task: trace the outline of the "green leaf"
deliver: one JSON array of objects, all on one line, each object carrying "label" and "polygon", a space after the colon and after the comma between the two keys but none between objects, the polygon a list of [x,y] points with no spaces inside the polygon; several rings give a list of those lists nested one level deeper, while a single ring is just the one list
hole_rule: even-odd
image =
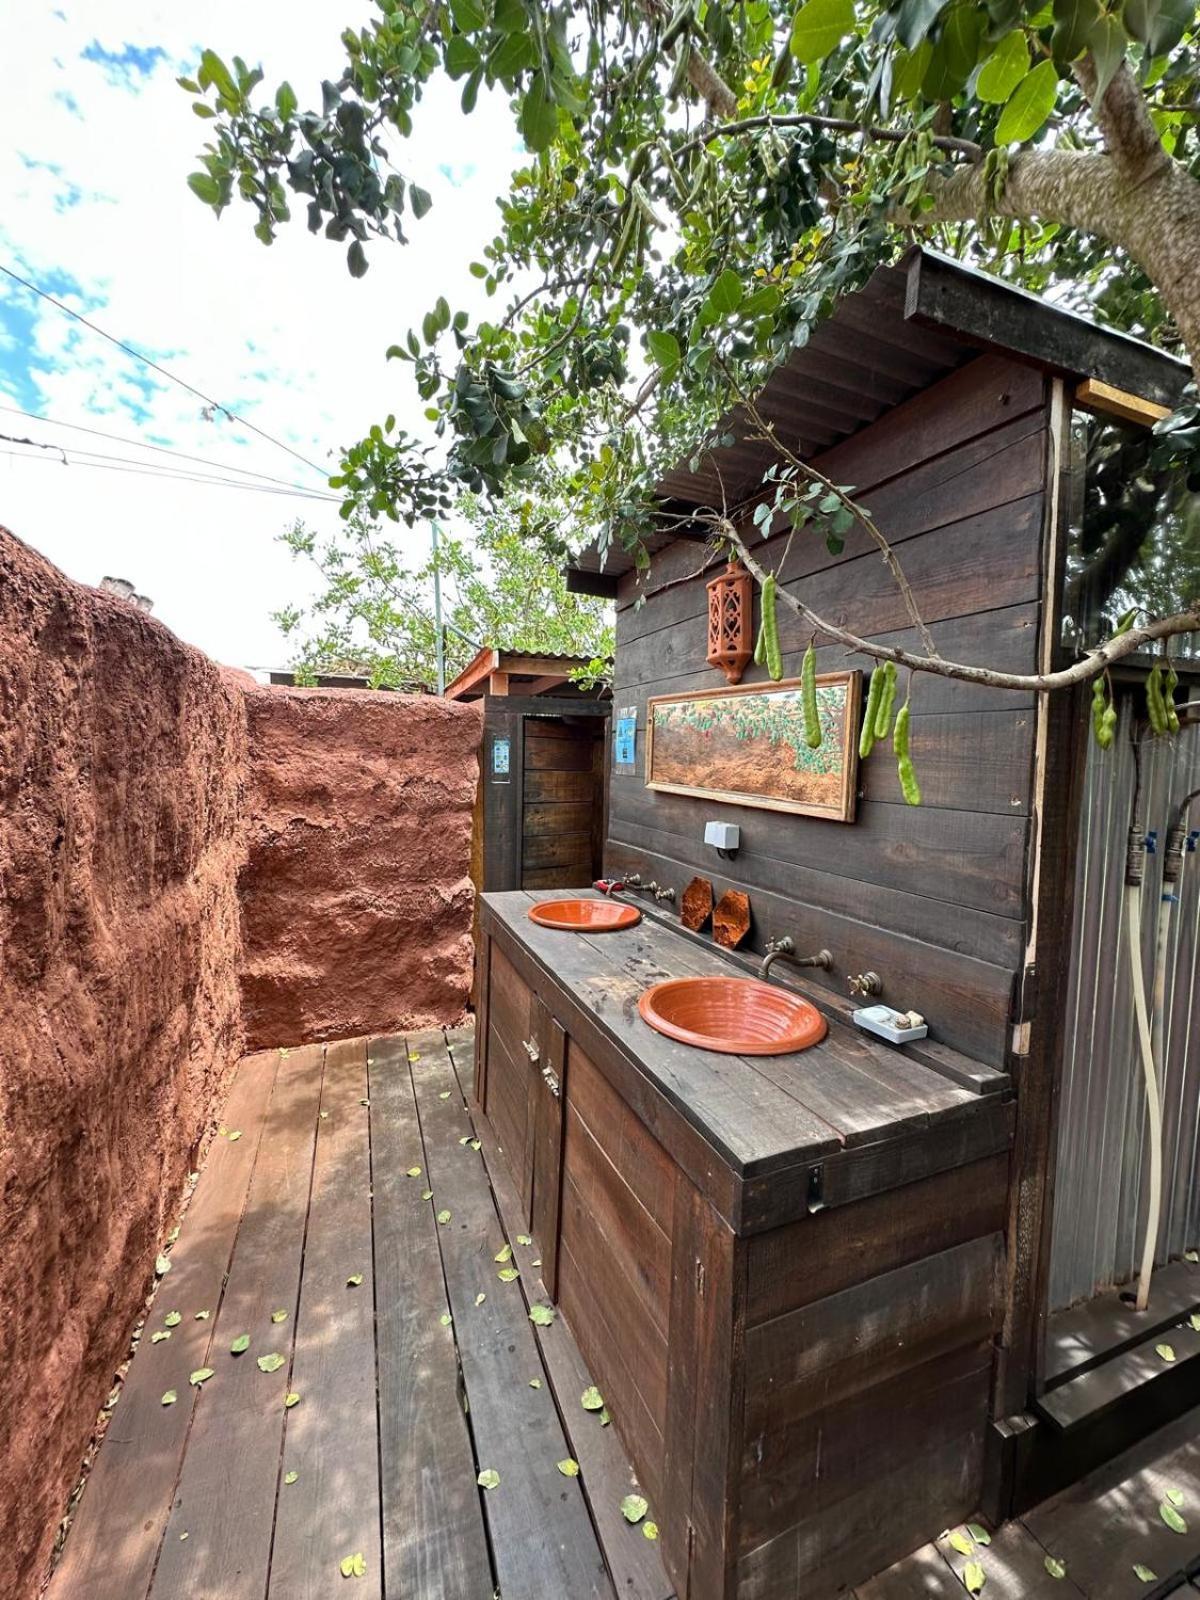
[{"label": "green leaf", "polygon": [[512,1258],[512,1248],[510,1244],[505,1244],[500,1251],[495,1254],[493,1260],[498,1263],[506,1263]]},{"label": "green leaf", "polygon": [[539,1390],[542,1388],[542,1380],[536,1377],[529,1380],[529,1387]]},{"label": "green leaf", "polygon": [[448,1224],[451,1220],[452,1213],[448,1209],[444,1209],[437,1212],[436,1217],[437,1222],[442,1225]]},{"label": "green leaf", "polygon": [[1029,69],[1029,54],[1025,37],[1021,29],[1014,29],[1003,37],[983,66],[976,81],[976,95],[981,101],[1002,105],[1006,103]]},{"label": "green leaf", "polygon": [[166,1275],[170,1270],[171,1264],[169,1257],[164,1254],[157,1255],[155,1266],[155,1275],[161,1278]]},{"label": "green leaf", "polygon": [[1055,59],[1065,64],[1075,60],[1087,48],[1091,32],[1100,15],[1098,0],[1053,0],[1053,12],[1054,22],[1051,39],[1051,47]]},{"label": "green leaf", "polygon": [[361,1286],[363,1279],[363,1273],[356,1273],[349,1276],[346,1281],[346,1287],[356,1287]]},{"label": "green leaf", "polygon": [[558,112],[544,74],[539,71],[533,75],[523,100],[519,118],[519,126],[528,148],[538,154],[548,147],[556,134],[558,125]]},{"label": "green leaf", "polygon": [[854,26],[854,0],[806,0],[795,15],[790,36],[790,50],[794,58],[804,66],[821,61],[835,49]]},{"label": "green leaf", "polygon": [[581,1396],[581,1405],[586,1411],[594,1412],[604,1409],[604,1400],[597,1386],[591,1386],[584,1390]]},{"label": "green leaf", "polygon": [[1056,65],[1050,60],[1043,60],[1031,70],[1014,92],[1004,108],[996,132],[997,145],[1028,142],[1039,131],[1054,110],[1058,88],[1058,75]]},{"label": "green leaf", "polygon": [[230,1354],[237,1355],[244,1353],[249,1348],[250,1340],[249,1334],[243,1333],[233,1340],[230,1346]]},{"label": "green leaf", "polygon": [[476,1295],[474,1303],[476,1307],[482,1305],[486,1299],[486,1292],[481,1292]]},{"label": "green leaf", "polygon": [[1187,1262],[1193,1264],[1200,1263],[1200,1252],[1195,1249],[1189,1249],[1184,1252],[1183,1259]]},{"label": "green leaf", "polygon": [[1044,1559],[1044,1568],[1051,1577],[1057,1579],[1065,1579],[1067,1570],[1065,1563],[1053,1556],[1048,1554]]},{"label": "green leaf", "polygon": [[410,184],[409,191],[409,197],[414,215],[418,220],[422,219],[432,207],[432,199],[429,193],[418,185]]},{"label": "green leaf", "polygon": [[447,1311],[439,1317],[440,1324],[444,1327],[449,1327],[452,1323],[452,1317]]},{"label": "green leaf", "polygon": [[966,1531],[976,1544],[987,1547],[991,1542],[991,1534],[980,1524],[972,1522],[966,1525]]},{"label": "green leaf", "polygon": [[483,1469],[477,1476],[477,1484],[486,1490],[494,1489],[499,1485],[500,1479],[498,1472],[493,1469]]},{"label": "green leaf", "polygon": [[422,1191],[422,1199],[426,1201],[431,1200],[433,1196],[433,1191],[430,1189],[426,1189]]},{"label": "green leaf", "polygon": [[483,28],[487,15],[485,7],[481,0],[450,0],[450,11],[456,28],[465,33],[475,32]]},{"label": "green leaf", "polygon": [[366,1572],[366,1564],[364,1555],[359,1551],[342,1559],[340,1563],[340,1570],[343,1578],[362,1578]]},{"label": "green leaf", "polygon": [[1172,1505],[1178,1507],[1183,1504],[1184,1496],[1182,1491],[1177,1488],[1168,1488],[1165,1492],[1164,1498]]},{"label": "green leaf", "polygon": [[355,238],[349,246],[347,254],[347,264],[350,275],[356,279],[363,277],[367,271],[369,266],[363,247],[360,241]]},{"label": "green leaf", "polygon": [[1135,1563],[1132,1570],[1139,1580],[1144,1583],[1151,1583],[1157,1581],[1157,1575],[1155,1571],[1148,1566],[1142,1563]]},{"label": "green leaf", "polygon": [[206,1309],[200,1311],[195,1314],[194,1320],[201,1321],[207,1321],[210,1316],[210,1311]]},{"label": "green leaf", "polygon": [[678,368],[681,358],[680,346],[676,336],[666,331],[652,331],[647,334],[647,346],[652,359],[659,368],[668,376]]},{"label": "green leaf", "polygon": [[290,1470],[285,1475],[283,1481],[285,1485],[290,1485],[295,1483],[298,1479],[298,1471],[294,1470]]},{"label": "green leaf", "polygon": [[500,1282],[509,1283],[518,1279],[520,1275],[518,1269],[510,1266],[501,1269],[497,1275]]},{"label": "green leaf", "polygon": [[242,1136],[242,1131],[239,1129],[230,1131],[228,1135],[228,1139],[231,1143],[240,1140]]},{"label": "green leaf", "polygon": [[421,1175],[423,1169],[419,1166],[413,1166],[406,1170],[409,1177],[417,1177]]},{"label": "green leaf", "polygon": [[171,1338],[171,1332],[165,1329],[156,1331],[151,1336],[151,1341],[153,1345]]},{"label": "green leaf", "polygon": [[742,281],[738,273],[732,269],[726,269],[715,282],[709,291],[705,301],[705,309],[714,320],[724,317],[737,310],[743,300],[744,292]]},{"label": "green leaf", "polygon": [[557,1468],[562,1475],[569,1477],[578,1477],[580,1470],[578,1462],[571,1458],[567,1458],[557,1463]]},{"label": "green leaf", "polygon": [[175,1404],[178,1398],[177,1393],[174,1389],[169,1389],[161,1396],[161,1405],[166,1406]]},{"label": "green leaf", "polygon": [[182,1314],[177,1310],[172,1310],[165,1315],[164,1320],[164,1327],[171,1328],[178,1326],[182,1320]]},{"label": "green leaf", "polygon": [[535,1304],[529,1311],[529,1320],[538,1326],[548,1326],[555,1320],[555,1313],[554,1308],[540,1304]]},{"label": "green leaf", "polygon": [[974,1553],[975,1545],[974,1540],[961,1530],[956,1530],[950,1534],[948,1541],[952,1549],[965,1556],[970,1556]]},{"label": "green leaf", "polygon": [[214,1369],[202,1367],[192,1371],[189,1376],[189,1383],[198,1387],[208,1380],[214,1373]]},{"label": "green leaf", "polygon": [[985,1586],[986,1580],[986,1574],[981,1564],[976,1561],[970,1561],[964,1567],[961,1576],[963,1584],[969,1594],[979,1594]]},{"label": "green leaf", "polygon": [[1194,1312],[1189,1315],[1189,1325],[1195,1331],[1200,1331],[1200,1313]]},{"label": "green leaf", "polygon": [[516,1244],[527,1247],[532,1245],[532,1238],[525,1234],[518,1234],[516,1237]]},{"label": "green leaf", "polygon": [[279,1370],[285,1363],[284,1357],[280,1354],[273,1352],[257,1357],[257,1365],[262,1372],[269,1374]]},{"label": "green leaf", "polygon": [[219,204],[221,192],[220,185],[217,179],[206,173],[191,173],[187,179],[187,184],[194,194],[204,203],[211,206],[215,206]]},{"label": "green leaf", "polygon": [[289,82],[285,81],[280,84],[275,97],[275,104],[277,113],[282,121],[288,121],[298,107],[298,100]]},{"label": "green leaf", "polygon": [[1164,1524],[1177,1534],[1184,1535],[1188,1530],[1186,1521],[1175,1507],[1165,1500],[1159,1507],[1159,1515]]},{"label": "green leaf", "polygon": [[279,1309],[271,1313],[270,1321],[274,1324],[281,1324],[287,1319],[288,1313],[286,1309]]},{"label": "green leaf", "polygon": [[621,1513],[629,1523],[635,1524],[642,1520],[648,1509],[648,1502],[640,1495],[632,1493],[624,1497],[620,1504]]},{"label": "green leaf", "polygon": [[659,1533],[658,1525],[654,1522],[648,1520],[642,1524],[642,1531],[645,1538],[649,1540],[654,1541],[658,1539]]},{"label": "green leaf", "polygon": [[1160,1343],[1155,1346],[1156,1353],[1164,1362],[1173,1363],[1176,1359],[1176,1353],[1174,1349],[1170,1344],[1164,1343]]},{"label": "green leaf", "polygon": [[960,0],[946,11],[922,85],[922,94],[931,102],[949,100],[961,91],[976,63],[985,23],[983,11],[970,0]]},{"label": "green leaf", "polygon": [[299,1392],[291,1391],[286,1394],[284,1404],[285,1410],[294,1408],[300,1401],[301,1397]]}]

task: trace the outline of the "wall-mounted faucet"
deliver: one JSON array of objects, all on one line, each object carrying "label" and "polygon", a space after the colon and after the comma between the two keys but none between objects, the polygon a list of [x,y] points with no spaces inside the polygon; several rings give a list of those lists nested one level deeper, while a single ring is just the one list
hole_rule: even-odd
[{"label": "wall-mounted faucet", "polygon": [[765,955],[760,967],[759,975],[762,980],[766,980],[775,961],[781,958],[786,958],[798,967],[819,968],[828,971],[832,968],[833,960],[831,952],[823,948],[814,955],[804,956],[796,956],[794,940],[789,935],[768,941]]},{"label": "wall-mounted faucet", "polygon": [[655,886],[653,890],[655,900],[659,902],[673,902],[675,898],[675,890],[671,887],[665,886],[661,888]]},{"label": "wall-mounted faucet", "polygon": [[883,992],[883,982],[879,975],[872,971],[848,976],[847,980],[851,995],[863,997],[878,996]]}]

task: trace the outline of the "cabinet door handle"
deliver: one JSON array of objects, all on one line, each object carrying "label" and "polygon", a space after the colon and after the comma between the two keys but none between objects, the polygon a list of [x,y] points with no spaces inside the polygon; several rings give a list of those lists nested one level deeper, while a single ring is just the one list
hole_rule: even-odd
[{"label": "cabinet door handle", "polygon": [[538,1062],[540,1054],[537,1044],[531,1039],[526,1039],[521,1042],[531,1062],[535,1064]]},{"label": "cabinet door handle", "polygon": [[542,1075],[553,1097],[557,1099],[560,1095],[561,1086],[560,1081],[551,1068],[548,1066],[543,1068]]}]

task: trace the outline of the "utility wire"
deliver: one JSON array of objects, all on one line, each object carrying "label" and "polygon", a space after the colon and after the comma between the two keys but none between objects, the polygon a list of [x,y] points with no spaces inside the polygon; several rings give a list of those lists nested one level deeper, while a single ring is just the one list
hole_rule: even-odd
[{"label": "utility wire", "polygon": [[79,424],[61,421],[14,406],[0,405],[0,411],[40,422],[47,426],[67,429],[110,441],[200,464],[285,487],[298,489],[305,493],[312,492],[287,480],[205,456],[194,455],[127,435],[114,433]]},{"label": "utility wire", "polygon": [[31,293],[41,298],[138,361],[188,392],[229,419],[281,449],[324,477],[328,475],[323,469],[285,443],[234,412],[88,319],[51,294],[21,276],[8,266],[0,262],[0,271]]},{"label": "utility wire", "polygon": [[0,450],[0,455],[21,461],[117,472],[173,482],[199,484],[239,490],[243,492],[309,500],[321,503],[337,503],[336,497],[297,488],[277,488],[270,485],[223,478],[154,464],[127,462],[127,458],[107,457],[70,461],[59,446],[42,445],[0,434],[0,440],[18,444],[35,444],[35,448],[44,451],[58,452],[58,457],[52,455],[35,455],[12,449]]}]

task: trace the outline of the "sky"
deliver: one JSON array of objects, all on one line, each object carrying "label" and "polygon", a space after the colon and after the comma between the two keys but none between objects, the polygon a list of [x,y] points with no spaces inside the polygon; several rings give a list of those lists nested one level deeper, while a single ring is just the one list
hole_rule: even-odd
[{"label": "sky", "polygon": [[[342,246],[307,233],[302,212],[268,250],[252,237],[253,211],[234,205],[217,221],[185,186],[207,132],[175,78],[192,73],[205,46],[265,68],[264,96],[286,77],[304,105],[320,104],[320,80],[341,70],[340,32],[369,15],[363,0],[207,0],[203,7],[134,0],[67,0],[62,6],[0,6],[0,58],[9,63],[0,144],[0,262],[326,471],[334,471],[332,451],[357,439],[390,410],[414,433],[424,427],[408,364],[385,360],[384,352],[444,294],[454,309],[478,310],[482,290],[466,269],[495,231],[495,201],[522,152],[506,105],[482,98],[473,117],[462,117],[455,88],[442,82],[417,108],[415,133],[396,156],[402,171],[432,193],[433,210],[408,229],[412,242],[371,245],[366,278],[350,279]],[[327,494],[322,474],[222,416],[206,417],[203,403],[0,273],[0,435],[0,522],[79,581],[123,577],[154,601],[154,613],[181,637],[224,662],[261,669],[286,664],[290,652],[269,613],[310,596],[316,578],[277,541],[297,515],[319,531],[337,530],[337,504],[237,487],[216,487],[124,470],[129,460],[189,471],[189,464],[145,448],[153,444]],[[88,467],[82,450],[125,459]],[[61,446],[40,451],[13,438]],[[421,530],[403,537],[423,546]]]}]

